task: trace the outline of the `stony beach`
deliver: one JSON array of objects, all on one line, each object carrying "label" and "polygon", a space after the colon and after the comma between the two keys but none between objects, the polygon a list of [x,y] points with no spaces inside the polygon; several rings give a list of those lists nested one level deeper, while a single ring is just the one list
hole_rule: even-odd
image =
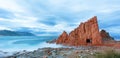
[{"label": "stony beach", "polygon": [[[96,58],[96,55],[104,53],[106,53],[106,51],[117,51],[119,54],[120,50],[119,48],[108,47],[104,46],[81,46],[79,47],[68,47],[54,48],[46,47],[48,48],[40,48],[36,50],[32,51],[28,51],[24,50],[20,52],[16,52],[10,55],[5,56],[1,57],[0,58]],[[7,55],[7,52],[6,53]]]}]

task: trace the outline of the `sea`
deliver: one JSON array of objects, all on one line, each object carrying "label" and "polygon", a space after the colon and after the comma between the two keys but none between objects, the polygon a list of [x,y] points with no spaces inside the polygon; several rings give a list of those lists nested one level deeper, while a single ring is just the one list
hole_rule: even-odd
[{"label": "sea", "polygon": [[25,50],[30,51],[37,50],[35,49],[42,48],[50,47],[54,48],[63,47],[61,45],[51,44],[45,42],[48,41],[56,39],[58,36],[0,36],[0,51],[8,52],[19,51]]},{"label": "sea", "polygon": [[[46,43],[46,41],[50,41],[56,39],[57,39],[58,36],[0,36],[0,51],[8,52],[21,51],[25,50],[30,51],[37,50],[39,48],[43,48],[50,47],[55,48],[64,47],[62,45],[52,44]],[[120,41],[120,39],[117,39],[115,40]]]}]

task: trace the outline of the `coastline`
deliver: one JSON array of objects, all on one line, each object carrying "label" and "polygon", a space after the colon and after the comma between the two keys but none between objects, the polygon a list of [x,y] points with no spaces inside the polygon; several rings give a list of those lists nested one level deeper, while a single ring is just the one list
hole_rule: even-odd
[{"label": "coastline", "polygon": [[83,57],[87,57],[94,58],[95,56],[96,55],[101,53],[105,53],[105,51],[112,50],[119,52],[120,52],[120,49],[118,48],[103,46],[86,46],[72,47],[65,46],[61,47],[55,47],[57,48],[53,47],[49,47],[39,48],[32,51],[28,51],[26,50],[14,52],[15,53],[3,52],[1,50],[0,54],[1,52],[4,53],[2,57],[1,55],[0,58],[68,58]]}]

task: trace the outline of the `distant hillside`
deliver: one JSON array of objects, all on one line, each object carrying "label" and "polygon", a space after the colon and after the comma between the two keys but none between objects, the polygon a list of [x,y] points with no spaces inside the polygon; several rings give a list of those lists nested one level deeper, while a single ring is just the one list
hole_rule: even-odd
[{"label": "distant hillside", "polygon": [[34,34],[27,32],[22,32],[16,31],[4,30],[0,30],[0,36],[36,36]]}]

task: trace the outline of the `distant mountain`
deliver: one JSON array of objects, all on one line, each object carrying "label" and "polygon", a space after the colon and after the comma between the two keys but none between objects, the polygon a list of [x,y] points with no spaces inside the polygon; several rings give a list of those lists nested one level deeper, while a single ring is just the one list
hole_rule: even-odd
[{"label": "distant mountain", "polygon": [[4,30],[0,30],[0,36],[36,36],[34,34],[27,32],[22,32],[16,31]]}]

